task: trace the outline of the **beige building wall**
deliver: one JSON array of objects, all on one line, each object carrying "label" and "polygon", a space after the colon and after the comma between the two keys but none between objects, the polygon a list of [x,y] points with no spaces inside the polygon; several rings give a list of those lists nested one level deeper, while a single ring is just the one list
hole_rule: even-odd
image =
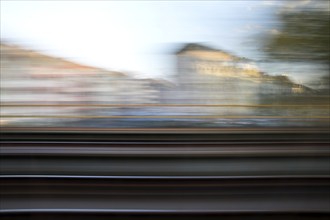
[{"label": "beige building wall", "polygon": [[[175,78],[177,86],[176,91],[171,91],[172,95],[169,96],[171,100],[166,101],[180,104],[213,105],[254,105],[258,104],[258,96],[260,80],[259,70],[250,63],[241,61],[236,57],[221,51],[193,50],[181,51],[177,56],[177,74]],[[233,115],[248,114],[252,112],[247,108],[221,107],[214,108],[207,107],[196,109],[195,113],[202,112],[208,114]]]}]

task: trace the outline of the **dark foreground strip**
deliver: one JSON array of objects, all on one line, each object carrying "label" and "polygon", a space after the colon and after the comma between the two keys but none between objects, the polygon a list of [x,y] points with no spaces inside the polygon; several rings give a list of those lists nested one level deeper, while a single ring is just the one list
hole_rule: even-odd
[{"label": "dark foreground strip", "polygon": [[[330,211],[330,193],[328,132],[315,130],[310,132],[288,131],[259,132],[219,133],[180,134],[156,133],[134,133],[66,132],[56,131],[50,133],[44,132],[6,132],[0,133],[5,145],[1,152],[0,171],[0,214],[3,219],[156,219],[306,219],[328,219]],[[93,153],[93,147],[103,147],[98,149],[105,152]],[[198,156],[198,148],[206,147]],[[193,157],[191,149],[197,153]]]},{"label": "dark foreground strip", "polygon": [[320,177],[309,177],[305,176],[297,177],[276,176],[260,177],[228,177],[224,178],[218,177],[188,177],[182,178],[173,176],[169,177],[124,177],[118,176],[106,177],[56,176],[2,176],[0,180],[1,198],[1,214],[7,216],[20,216],[35,213],[40,216],[55,213],[69,215],[88,213],[95,213],[99,215],[115,215],[120,217],[130,215],[137,215],[142,216],[146,215],[167,217],[171,215],[176,216],[211,215],[225,215],[230,219],[235,216],[270,216],[282,214],[289,216],[303,213],[324,216],[330,212],[330,192],[328,188],[330,182],[330,178],[326,176]]},{"label": "dark foreground strip", "polygon": [[1,213],[1,219],[7,219],[14,220],[19,219],[42,220],[56,220],[60,219],[63,220],[67,219],[71,220],[73,219],[86,220],[84,219],[107,220],[109,219],[114,220],[175,220],[217,220],[221,219],[230,220],[293,220],[329,220],[330,215],[326,213],[308,213],[304,212],[298,213],[292,213],[288,212],[280,213],[275,213],[271,212],[265,213],[242,212],[238,213],[228,213],[224,212],[220,213],[198,213],[194,212],[188,213],[160,213],[154,212],[150,213],[132,212],[111,212],[111,210],[75,210],[71,211],[54,211],[36,212],[26,211],[11,213]]}]

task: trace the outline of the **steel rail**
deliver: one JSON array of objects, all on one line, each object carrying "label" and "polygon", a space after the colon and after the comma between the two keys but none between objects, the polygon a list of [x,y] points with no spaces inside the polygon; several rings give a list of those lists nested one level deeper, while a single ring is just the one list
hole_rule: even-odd
[{"label": "steel rail", "polygon": [[72,156],[77,155],[84,156],[126,156],[149,157],[151,156],[164,157],[172,156],[177,157],[185,156],[198,157],[215,157],[236,156],[240,157],[253,156],[309,156],[307,155],[326,157],[330,155],[330,141],[323,141],[275,141],[271,142],[261,141],[241,141],[231,142],[227,141],[195,142],[190,141],[178,142],[169,141],[169,142],[152,141],[148,142],[144,141],[120,141],[90,142],[72,141],[72,142],[58,141],[1,141],[0,151],[0,155],[4,156],[15,155],[53,155]]},{"label": "steel rail", "polygon": [[[297,180],[302,180],[300,179],[311,180],[328,180],[330,183],[330,174],[328,175],[294,175],[296,176],[288,175],[264,175],[260,176],[260,175],[255,176],[251,175],[246,176],[242,175],[238,176],[188,176],[145,176],[141,175],[135,176],[110,176],[104,175],[100,176],[92,175],[0,175],[0,180],[7,179],[68,179],[66,180],[74,179],[79,180],[79,179],[102,180],[162,180],[203,180],[201,181],[208,180],[228,180],[226,181],[235,180],[246,180],[250,181],[255,180],[272,180],[276,179]],[[278,184],[275,182],[271,182],[269,183]]]},{"label": "steel rail", "polygon": [[110,133],[119,134],[143,134],[147,135],[153,133],[165,135],[166,134],[173,136],[187,134],[191,135],[193,134],[198,136],[203,135],[220,134],[218,135],[230,134],[234,135],[243,134],[286,134],[319,134],[330,133],[330,129],[328,126],[318,127],[252,127],[240,128],[225,127],[209,128],[201,127],[193,128],[189,127],[181,128],[147,128],[149,127],[141,128],[128,128],[118,127],[114,128],[80,127],[47,127],[29,126],[31,127],[23,126],[3,126],[1,130],[1,134],[21,134],[21,135],[29,133],[30,135],[35,134],[33,135],[40,134],[39,135],[48,133],[53,135],[57,133],[70,134],[74,133],[79,134],[98,134],[105,133],[112,134]]},{"label": "steel rail", "polygon": [[105,107],[123,107],[128,108],[143,107],[228,107],[259,108],[269,108],[276,107],[274,108],[280,107],[278,108],[287,107],[299,107],[297,108],[306,107],[311,108],[315,107],[320,108],[329,108],[330,106],[330,105],[305,105],[307,104],[301,105],[275,105],[273,104],[269,105],[263,104],[257,105],[231,104],[1,104],[1,107],[11,108],[12,107],[88,107],[92,108]]},{"label": "steel rail", "polygon": [[259,116],[254,116],[224,115],[169,115],[145,115],[141,116],[135,115],[0,115],[0,117],[5,118],[61,118],[65,119],[69,118],[73,118],[96,119],[103,119],[107,118],[111,119],[157,119],[157,118],[161,119],[165,118],[182,119],[321,119],[319,120],[326,119],[330,119],[330,115],[324,116],[320,115],[314,116],[305,116],[307,115],[299,116]]}]

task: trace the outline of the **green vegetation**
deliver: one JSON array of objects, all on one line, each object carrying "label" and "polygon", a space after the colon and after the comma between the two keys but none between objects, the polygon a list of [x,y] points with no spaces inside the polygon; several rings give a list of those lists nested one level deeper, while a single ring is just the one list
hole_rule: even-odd
[{"label": "green vegetation", "polygon": [[[329,11],[325,9],[318,8],[314,8],[312,6],[288,10],[283,9],[278,15],[280,26],[278,31],[274,31],[264,39],[264,50],[271,58],[286,61],[305,61],[320,62],[329,65],[330,57],[330,53],[329,49],[330,45],[329,32],[330,32]],[[316,0],[314,3],[320,2]],[[325,5],[325,7],[329,7],[329,5]],[[330,3],[324,0],[328,4]]]}]

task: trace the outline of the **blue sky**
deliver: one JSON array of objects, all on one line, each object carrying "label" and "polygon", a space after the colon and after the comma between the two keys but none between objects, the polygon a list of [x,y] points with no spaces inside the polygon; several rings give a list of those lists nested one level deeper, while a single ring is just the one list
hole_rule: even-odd
[{"label": "blue sky", "polygon": [[179,43],[202,42],[232,52],[236,55],[259,59],[258,45],[247,43],[257,34],[266,29],[271,29],[274,21],[274,15],[277,3],[273,1],[125,1],[13,1],[1,0],[1,38],[45,53],[70,59],[82,63],[112,70],[129,71],[140,77],[169,77],[173,72],[173,58],[170,53]]}]

